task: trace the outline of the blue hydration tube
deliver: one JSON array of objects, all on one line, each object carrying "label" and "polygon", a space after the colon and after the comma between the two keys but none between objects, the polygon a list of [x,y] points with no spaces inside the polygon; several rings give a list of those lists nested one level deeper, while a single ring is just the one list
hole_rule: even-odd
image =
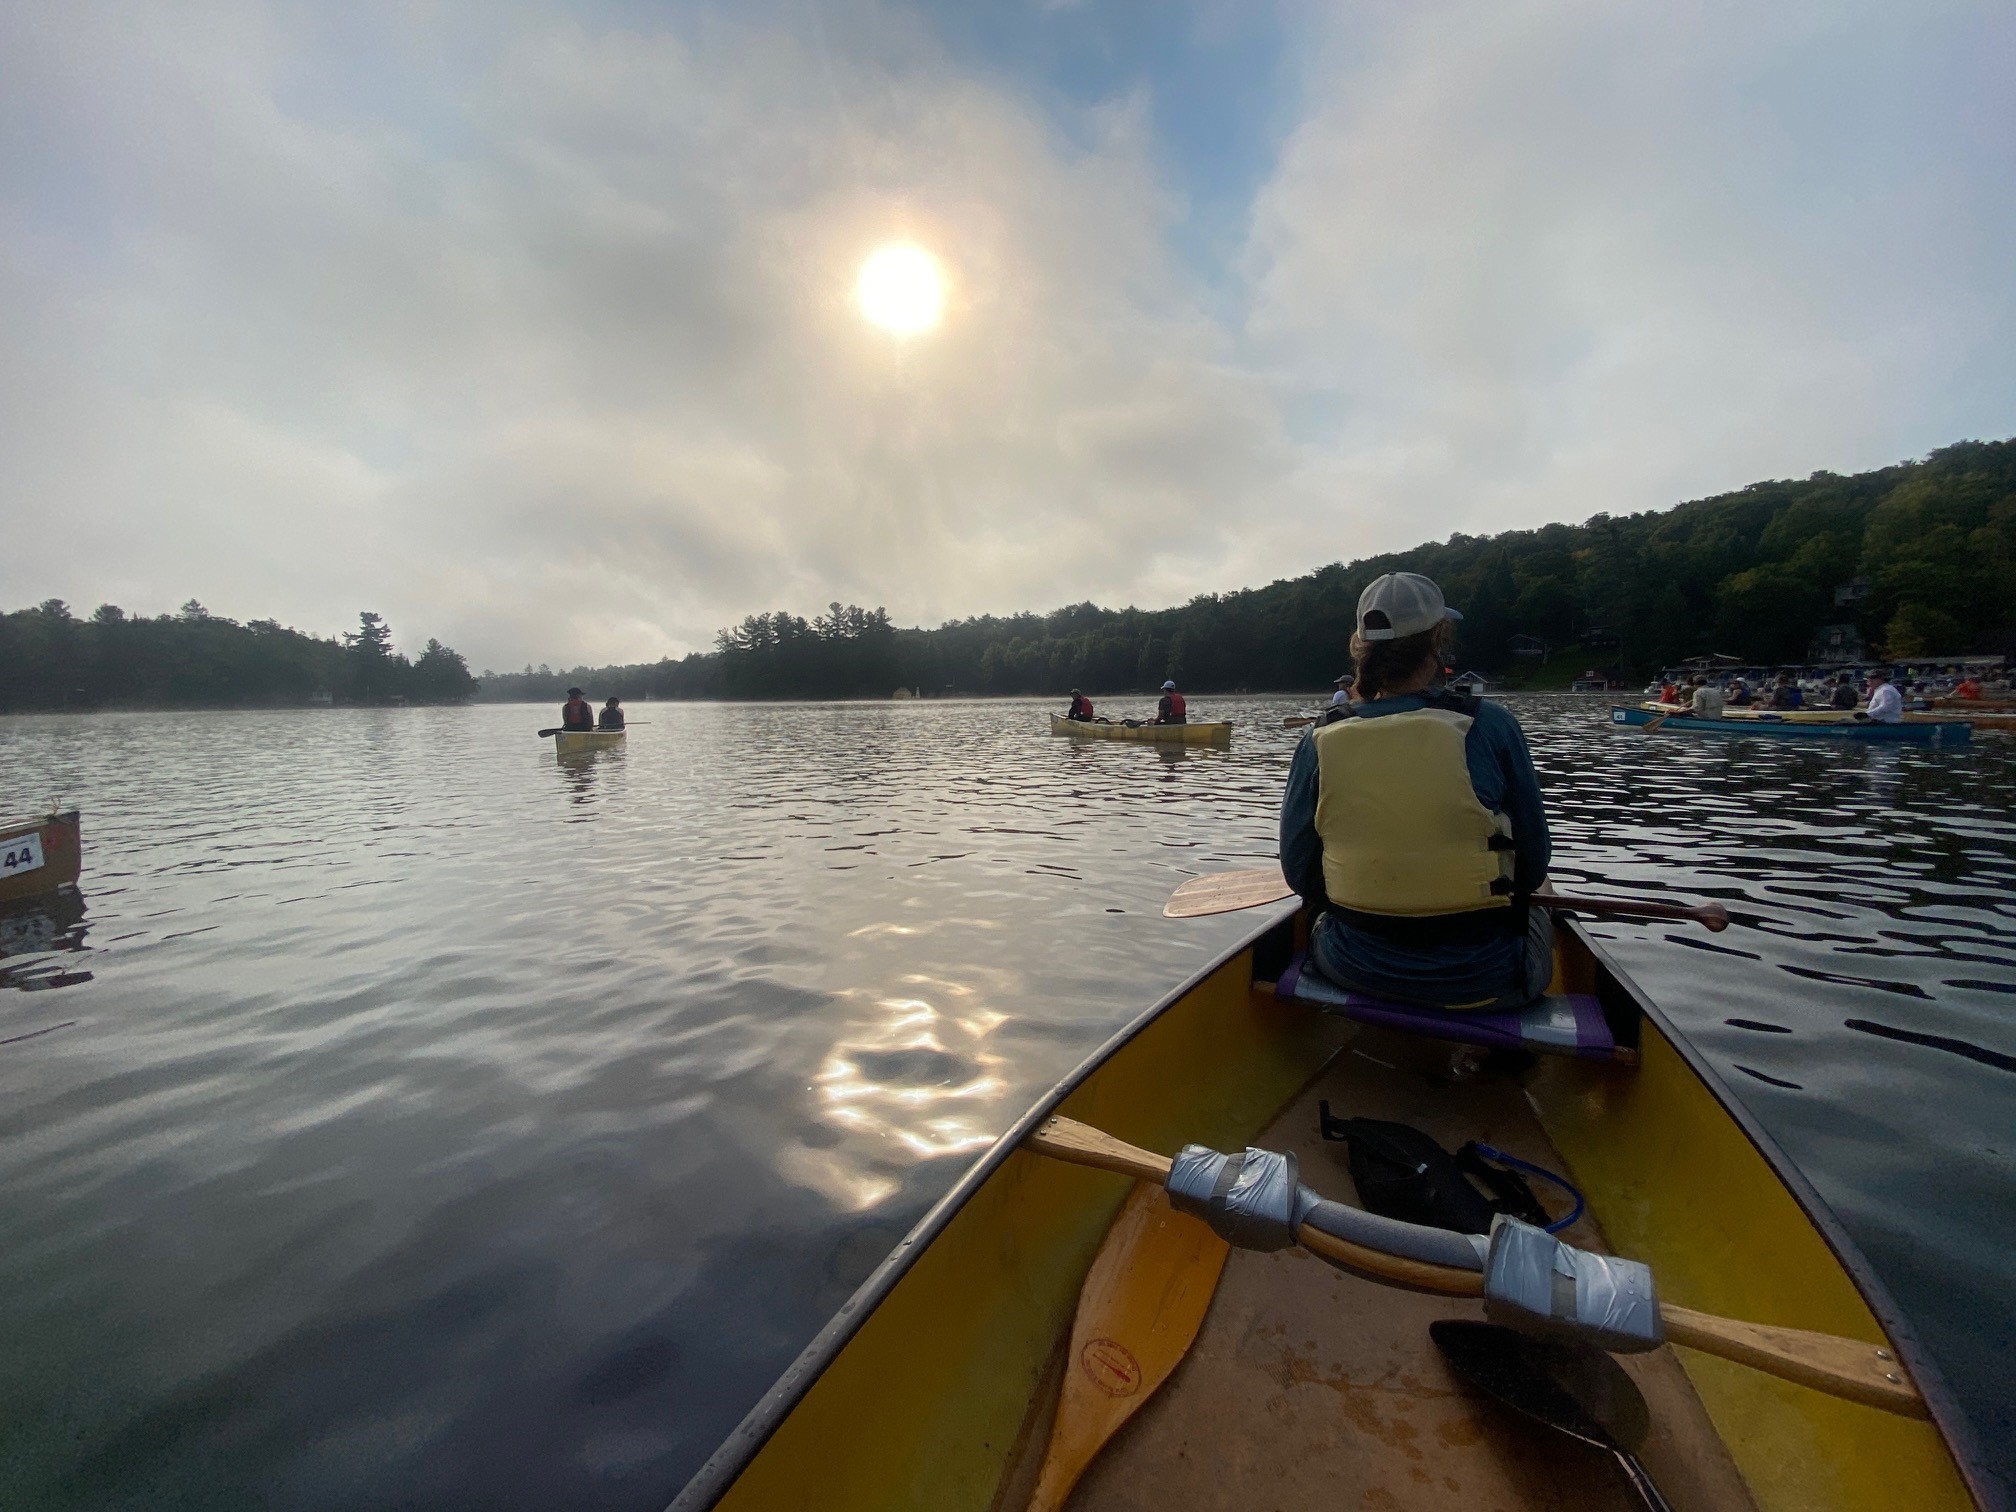
[{"label": "blue hydration tube", "polygon": [[1540,1178],[1562,1189],[1573,1199],[1573,1209],[1567,1216],[1545,1225],[1546,1233],[1557,1233],[1569,1227],[1582,1216],[1586,1206],[1583,1194],[1571,1183],[1564,1178],[1535,1164],[1509,1154],[1480,1141],[1471,1141],[1473,1147],[1482,1157]]}]

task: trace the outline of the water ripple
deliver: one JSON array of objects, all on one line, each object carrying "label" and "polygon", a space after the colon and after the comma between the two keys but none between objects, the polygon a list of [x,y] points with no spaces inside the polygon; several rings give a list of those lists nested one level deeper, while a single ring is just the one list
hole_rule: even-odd
[{"label": "water ripple", "polygon": [[[0,719],[6,812],[60,791],[85,812],[84,896],[1,916],[0,1080],[0,1452],[23,1505],[80,1509],[189,1501],[282,1508],[657,1508],[969,1159],[1092,1047],[1236,936],[1244,920],[1163,921],[1160,904],[1184,877],[1269,861],[1295,700],[1199,700],[1241,722],[1230,752],[1050,739],[1038,703],[639,707],[628,749],[562,762],[531,734],[548,710],[499,708]],[[2016,1230],[2005,1074],[2016,1067],[2016,741],[1983,739],[1967,750],[1816,750],[1760,739],[1707,742],[1610,729],[1596,700],[1518,700],[1557,822],[1557,884],[1722,899],[1735,921],[1723,936],[1606,923],[1601,932],[1833,1201],[1921,1327],[1993,1443],[2016,1439],[1998,1374],[2010,1348]]]}]

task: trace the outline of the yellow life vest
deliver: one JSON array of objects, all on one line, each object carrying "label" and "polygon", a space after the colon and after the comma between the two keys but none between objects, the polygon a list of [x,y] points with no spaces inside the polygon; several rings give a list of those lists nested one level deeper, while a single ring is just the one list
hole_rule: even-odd
[{"label": "yellow life vest", "polygon": [[1485,807],[1475,795],[1465,757],[1465,739],[1474,716],[1432,706],[1416,711],[1347,719],[1315,731],[1320,774],[1314,824],[1321,842],[1325,889],[1332,903],[1369,914],[1428,916],[1510,907],[1513,860],[1510,819]]}]

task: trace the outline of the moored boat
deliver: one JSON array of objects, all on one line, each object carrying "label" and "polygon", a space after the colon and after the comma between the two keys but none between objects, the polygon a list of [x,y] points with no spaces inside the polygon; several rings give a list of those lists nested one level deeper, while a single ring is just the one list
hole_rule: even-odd
[{"label": "moored boat", "polygon": [[1053,715],[1050,722],[1051,735],[1085,739],[1110,739],[1190,745],[1230,746],[1232,726],[1230,722],[1194,722],[1182,725],[1130,724],[1118,722],[1073,720]]},{"label": "moored boat", "polygon": [[1661,712],[1658,706],[1644,708],[1612,707],[1612,725],[1641,727],[1660,732],[1721,734],[1740,737],[1761,736],[1932,745],[1957,745],[1971,740],[1972,728],[1965,720],[1947,720],[1919,723],[1878,723],[1821,711],[1751,711],[1726,711],[1722,719],[1703,719],[1681,714]]},{"label": "moored boat", "polygon": [[625,742],[626,730],[603,731],[560,731],[554,736],[556,753],[563,756],[579,754],[601,749],[621,747]]},{"label": "moored boat", "polygon": [[[1573,1178],[1589,1206],[1565,1238],[1649,1263],[1673,1340],[1703,1314],[1761,1347],[1750,1357],[1696,1334],[1627,1359],[1660,1428],[1642,1455],[1680,1508],[1955,1509],[1990,1504],[1972,1439],[1879,1283],[1813,1192],[1698,1055],[1577,924],[1559,924],[1554,993],[1595,1006],[1611,1052],[1512,1058],[1453,1081],[1448,1044],[1317,1012],[1274,991],[1292,972],[1293,921],[1277,913],[1194,979],[1118,1033],[1004,1135],[867,1280],[679,1495],[673,1511],[799,1507],[995,1512],[1070,1506],[1079,1512],[1333,1505],[1418,1509],[1626,1506],[1607,1459],[1551,1446],[1464,1392],[1430,1344],[1429,1321],[1479,1315],[1474,1300],[1400,1292],[1312,1262],[1308,1249],[1230,1250],[1146,1183],[1054,1158],[1082,1124],[1164,1156],[1186,1144],[1296,1152],[1303,1180],[1329,1198],[1352,1190],[1344,1156],[1315,1136],[1321,1100],[1343,1113],[1412,1121],[1450,1147],[1473,1137]],[[1119,1297],[1145,1331],[1088,1332],[1084,1322],[1136,1273],[1094,1264],[1143,1214],[1201,1237],[1185,1275],[1195,1343],[1156,1339],[1158,1296]],[[1071,1403],[1141,1395],[1146,1404],[1097,1454],[1075,1492],[1044,1469],[1071,1434]],[[1861,1392],[1815,1387],[1733,1362],[1783,1349],[1850,1362]],[[1165,1274],[1138,1268],[1151,1291]]]},{"label": "moored boat", "polygon": [[[1826,708],[1779,710],[1744,707],[1724,709],[1723,719],[1820,724],[1862,723],[1853,712]],[[2016,713],[1963,713],[1953,708],[1943,712],[1906,709],[1901,721],[1908,724],[1967,724],[1975,730],[2016,731]],[[1648,701],[1639,706],[1648,713],[1656,715],[1688,715],[1692,706]]]},{"label": "moored boat", "polygon": [[0,826],[0,903],[35,896],[77,883],[81,872],[81,823],[79,811],[71,810]]}]

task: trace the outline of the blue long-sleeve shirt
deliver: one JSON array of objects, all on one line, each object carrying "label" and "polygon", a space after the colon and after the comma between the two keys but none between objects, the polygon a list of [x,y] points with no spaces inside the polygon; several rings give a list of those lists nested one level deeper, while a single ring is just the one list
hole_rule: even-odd
[{"label": "blue long-sleeve shirt", "polygon": [[[1407,997],[1426,987],[1454,1002],[1498,992],[1523,960],[1524,941],[1508,919],[1505,934],[1484,939],[1419,945],[1330,923],[1318,962],[1333,974],[1346,974],[1353,983]],[[1480,702],[1465,741],[1466,764],[1474,792],[1483,806],[1510,818],[1514,842],[1514,883],[1523,894],[1544,883],[1551,858],[1551,839],[1539,785],[1522,729],[1515,718],[1498,704]],[[1305,902],[1326,903],[1321,867],[1322,844],[1315,825],[1319,770],[1313,730],[1302,739],[1293,758],[1281,809],[1280,850],[1283,874]],[[1428,707],[1426,699],[1414,694],[1357,704],[1357,717],[1372,718]]]}]

